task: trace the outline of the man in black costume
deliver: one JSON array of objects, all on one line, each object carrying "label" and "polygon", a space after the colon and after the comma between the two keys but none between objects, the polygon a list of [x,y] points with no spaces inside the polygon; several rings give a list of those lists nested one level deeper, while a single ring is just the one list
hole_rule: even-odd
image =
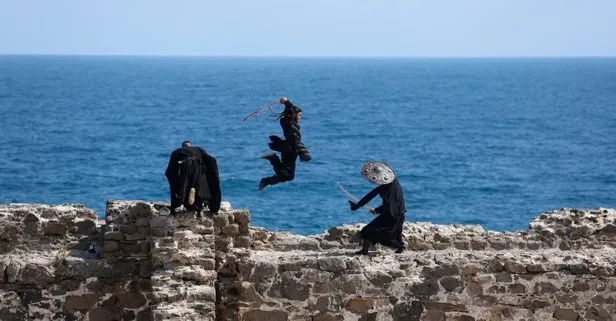
[{"label": "man in black costume", "polygon": [[175,216],[175,209],[181,205],[187,210],[193,210],[197,212],[197,216],[200,217],[202,209],[207,205],[212,213],[216,213],[219,211],[221,202],[221,192],[217,161],[202,148],[197,146],[192,146],[191,141],[184,141],[181,147],[175,150],[171,153],[168,166],[165,173],[169,183],[171,200],[171,214]]},{"label": "man in black costume", "polygon": [[279,101],[285,105],[285,110],[278,115],[285,139],[284,140],[277,136],[270,136],[270,141],[269,145],[272,150],[277,151],[281,153],[281,159],[275,152],[269,152],[260,157],[268,160],[273,167],[275,174],[274,176],[262,178],[258,188],[260,191],[268,185],[273,185],[282,182],[292,181],[294,179],[297,157],[299,156],[300,160],[304,162],[310,161],[311,157],[308,150],[301,141],[300,127],[299,123],[302,113],[302,109],[294,105],[286,97],[282,97]]},{"label": "man in black costume", "polygon": [[362,249],[355,253],[367,255],[369,249],[372,244],[379,243],[396,249],[396,253],[401,253],[404,249],[404,243],[402,239],[402,231],[405,218],[405,205],[403,191],[392,169],[387,165],[381,162],[375,161],[368,161],[361,166],[361,174],[366,180],[379,185],[356,203],[349,201],[351,210],[354,211],[365,205],[377,195],[382,198],[383,204],[375,209],[372,214],[380,214],[376,218],[363,228],[360,233],[362,240]]}]

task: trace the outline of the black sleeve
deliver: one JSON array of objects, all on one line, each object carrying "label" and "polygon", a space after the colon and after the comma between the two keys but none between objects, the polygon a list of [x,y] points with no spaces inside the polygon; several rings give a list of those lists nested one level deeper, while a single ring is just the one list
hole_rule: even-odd
[{"label": "black sleeve", "polygon": [[176,179],[177,173],[177,154],[174,150],[170,156],[167,168],[165,172],[165,176],[166,176],[169,183],[170,184],[172,184],[172,180]]},{"label": "black sleeve", "polygon": [[295,149],[299,148],[301,144],[301,138],[299,129],[295,124],[293,121],[287,121],[285,124],[285,130],[283,131],[286,139]]},{"label": "black sleeve", "polygon": [[363,197],[357,204],[358,207],[364,206],[365,205],[372,200],[375,196],[379,194],[382,187],[383,186],[379,185]]},{"label": "black sleeve", "polygon": [[284,112],[286,113],[290,113],[293,109],[296,106],[289,100],[288,100],[284,102],[285,109]]},{"label": "black sleeve", "polygon": [[221,203],[222,198],[222,194],[218,169],[217,160],[213,157],[211,155],[207,155],[207,169],[208,167],[207,175],[208,185],[210,189],[211,198],[208,204],[208,206],[211,212],[216,213],[219,211]]}]

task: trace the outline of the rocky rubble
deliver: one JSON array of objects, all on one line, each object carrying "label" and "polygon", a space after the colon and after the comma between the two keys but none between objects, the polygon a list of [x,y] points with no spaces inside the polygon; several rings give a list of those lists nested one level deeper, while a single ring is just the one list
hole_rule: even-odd
[{"label": "rocky rubble", "polygon": [[226,202],[217,216],[207,212],[202,219],[184,211],[172,218],[166,202],[108,201],[105,222],[97,221],[95,212],[78,205],[55,206],[19,204],[0,205],[0,320],[87,320],[91,321],[122,320],[243,320],[368,321],[405,320],[612,320],[616,309],[616,211],[612,209],[564,209],[540,215],[531,222],[527,231],[507,233],[487,231],[480,226],[407,223],[403,229],[407,250],[400,255],[378,245],[368,256],[354,256],[361,224],[334,227],[319,235],[305,236],[270,231],[250,225],[249,211],[232,209]]}]

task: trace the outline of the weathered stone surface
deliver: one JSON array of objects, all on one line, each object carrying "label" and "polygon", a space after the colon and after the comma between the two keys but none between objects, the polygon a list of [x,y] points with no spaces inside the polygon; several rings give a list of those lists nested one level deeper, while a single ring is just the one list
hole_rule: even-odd
[{"label": "weathered stone surface", "polygon": [[455,277],[447,276],[448,277],[444,277],[439,281],[441,286],[447,291],[453,291],[463,286],[464,283],[461,281],[459,277]]},{"label": "weathered stone surface", "polygon": [[512,278],[510,274],[506,272],[495,273],[495,278],[497,282],[501,282],[506,283],[512,282],[513,279]]},{"label": "weathered stone surface", "polygon": [[76,222],[74,226],[79,234],[86,235],[90,235],[96,232],[97,226],[95,221],[91,220],[83,220]]},{"label": "weathered stone surface", "polygon": [[46,235],[61,236],[65,235],[67,233],[68,227],[67,225],[58,221],[47,221],[43,226],[43,231]]},{"label": "weathered stone surface", "polygon": [[147,308],[137,313],[137,321],[153,321],[154,319],[152,311],[150,308]]},{"label": "weathered stone surface", "polygon": [[514,261],[507,261],[504,266],[507,272],[514,274],[518,274],[527,273],[525,265]]},{"label": "weathered stone surface", "polygon": [[348,300],[345,306],[346,309],[350,311],[355,313],[362,314],[369,311],[373,306],[374,304],[372,299],[367,299],[353,298]]},{"label": "weathered stone surface", "polygon": [[396,321],[419,321],[423,310],[423,307],[420,301],[410,301],[406,302],[402,302],[395,305],[392,312],[393,320]]},{"label": "weathered stone surface", "polygon": [[116,241],[108,240],[106,240],[103,245],[103,250],[106,252],[114,252],[120,249],[120,243]]},{"label": "weathered stone surface", "polygon": [[93,294],[85,294],[81,295],[71,295],[67,296],[64,306],[66,310],[71,311],[81,311],[88,310],[94,306],[98,300],[98,296]]},{"label": "weathered stone surface", "polygon": [[120,241],[124,239],[124,234],[118,231],[114,231],[110,232],[106,232],[104,235],[104,239],[107,240],[111,240]]},{"label": "weathered stone surface", "polygon": [[218,216],[205,211],[203,218],[195,218],[194,213],[179,211],[176,217],[169,216],[168,204],[133,201],[112,201],[108,204],[107,225],[98,226],[88,210],[75,206],[0,206],[0,318],[10,320],[34,319],[77,320],[150,320],[161,319],[212,320],[276,319],[305,321],[326,320],[527,320],[541,319],[572,320],[609,320],[614,311],[616,284],[616,235],[610,226],[616,224],[616,210],[595,211],[563,209],[534,219],[528,231],[511,233],[488,232],[477,226],[405,223],[403,237],[408,249],[399,255],[380,245],[373,247],[369,256],[353,256],[362,224],[334,227],[320,235],[302,236],[250,227],[248,211],[222,209]]},{"label": "weathered stone surface", "polygon": [[126,292],[117,294],[117,301],[120,306],[129,309],[136,309],[141,307],[145,305],[147,301],[145,297],[142,293],[136,292]]},{"label": "weathered stone surface", "polygon": [[563,308],[557,307],[554,312],[553,317],[558,320],[571,320],[573,321],[578,320],[579,316],[580,317],[578,313],[577,313],[572,309]]},{"label": "weathered stone surface", "polygon": [[260,310],[250,310],[242,313],[242,321],[265,321],[263,320],[271,321],[288,321],[288,314],[286,311],[276,310],[266,310],[268,311]]},{"label": "weathered stone surface", "polygon": [[88,316],[90,321],[112,321],[116,320],[114,317],[114,312],[110,309],[109,308],[97,307],[88,312]]},{"label": "weathered stone surface", "polygon": [[319,268],[324,271],[335,272],[341,272],[345,270],[346,269],[346,265],[345,261],[340,258],[332,257],[334,258],[320,258],[318,261]]}]

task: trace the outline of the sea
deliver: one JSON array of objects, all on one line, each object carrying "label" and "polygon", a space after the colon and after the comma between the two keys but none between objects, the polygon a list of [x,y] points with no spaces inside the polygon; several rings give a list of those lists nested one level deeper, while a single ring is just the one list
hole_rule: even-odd
[{"label": "sea", "polygon": [[[36,56],[0,55],[0,203],[16,202],[58,204],[81,203],[104,217],[106,199],[169,201],[168,185],[164,174],[171,152],[187,139],[202,147],[218,161],[223,198],[235,208],[250,209],[252,225],[307,235],[319,233],[339,224],[367,223],[374,217],[362,210],[352,212],[338,183],[360,198],[375,187],[360,176],[360,165],[372,159],[390,164],[404,189],[407,222],[430,222],[438,224],[479,224],[487,229],[501,231],[525,230],[534,216],[565,207],[616,207],[616,58],[495,58],[491,59],[349,58],[149,57],[131,56]],[[284,96],[303,109],[301,124],[302,139],[312,155],[311,162],[297,164],[295,180],[257,191],[260,178],[274,174],[269,163],[258,156],[268,151],[268,136],[283,134],[273,115],[279,107],[243,122],[244,116]],[[377,207],[381,200],[377,197],[370,203]]]}]

